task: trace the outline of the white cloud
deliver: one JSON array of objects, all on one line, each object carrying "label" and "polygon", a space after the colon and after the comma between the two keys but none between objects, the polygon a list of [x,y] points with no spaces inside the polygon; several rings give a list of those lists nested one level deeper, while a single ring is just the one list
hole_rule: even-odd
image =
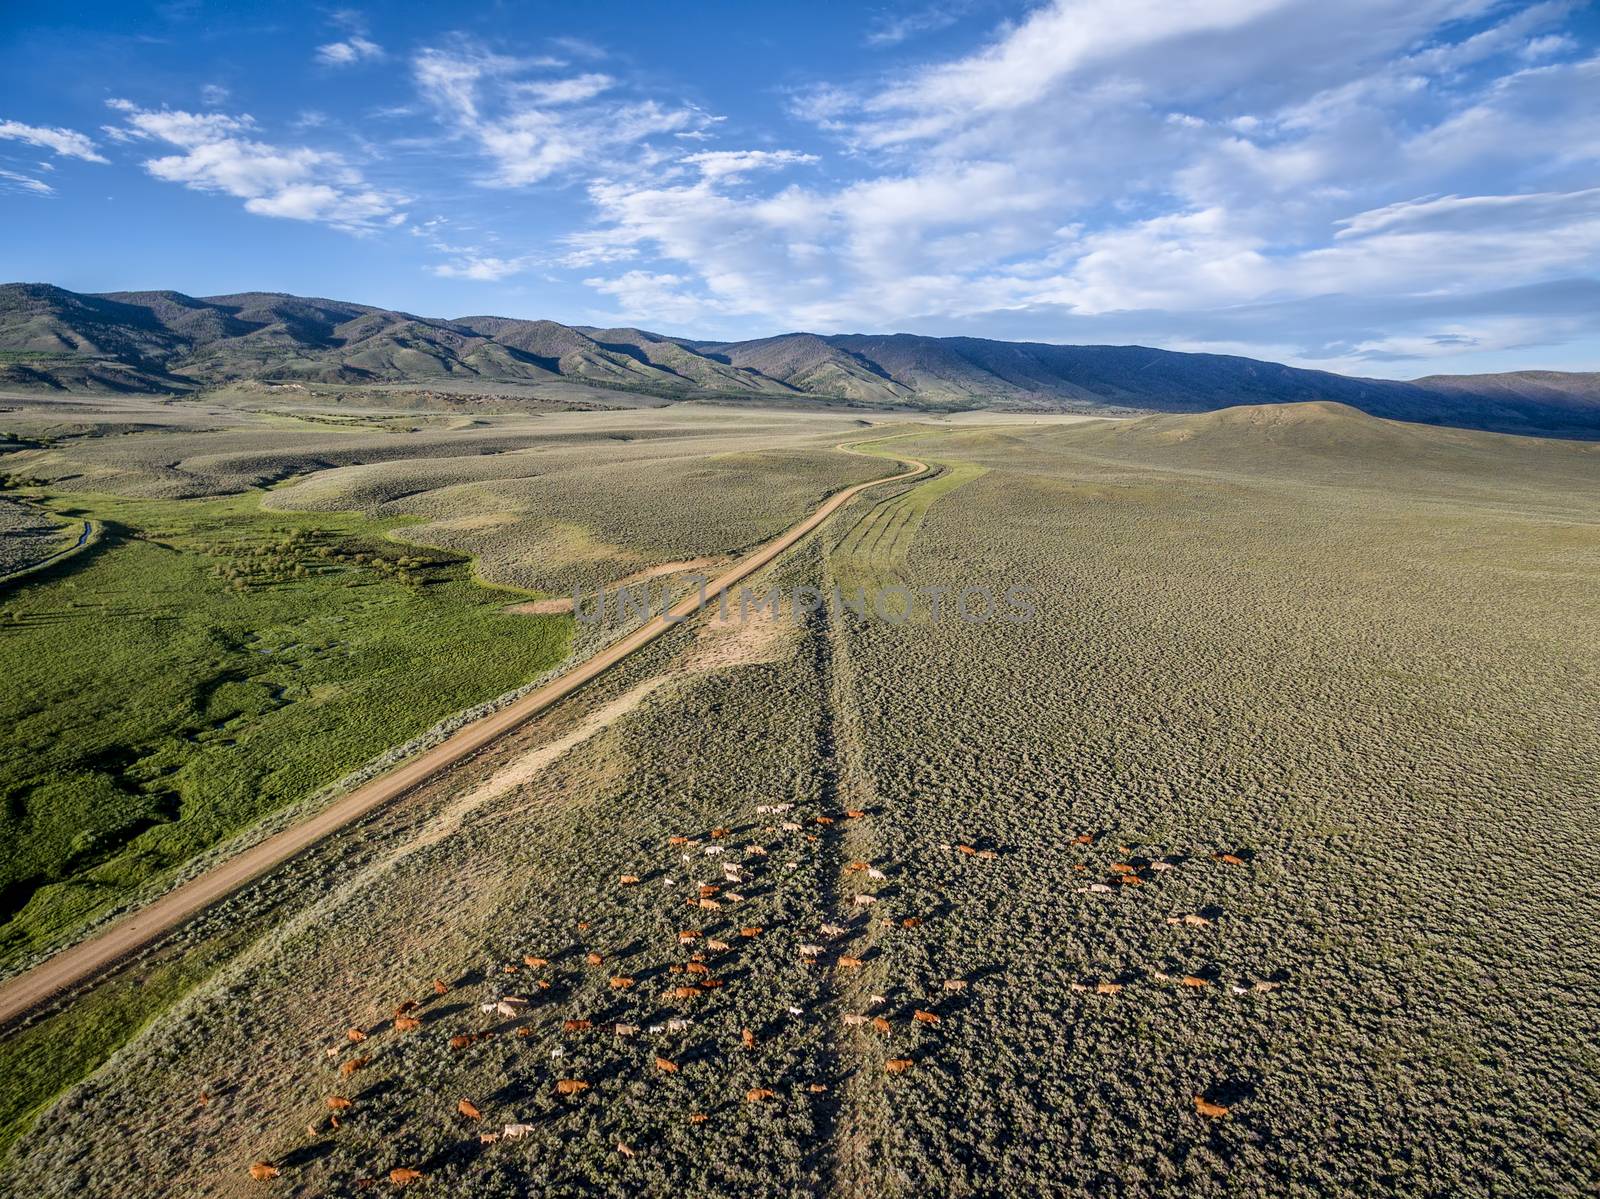
[{"label": "white cloud", "polygon": [[494,282],[524,272],[532,266],[532,259],[527,257],[505,258],[490,256],[470,255],[456,262],[435,265],[429,269],[438,277],[466,279],[477,281]]},{"label": "white cloud", "polygon": [[219,106],[227,101],[231,94],[228,88],[218,84],[212,83],[202,86],[201,93],[203,102],[208,106]]},{"label": "white cloud", "polygon": [[282,147],[254,139],[255,122],[251,117],[216,113],[198,114],[175,110],[145,110],[124,100],[111,100],[107,105],[123,114],[124,124],[117,129],[122,140],[163,142],[181,151],[148,159],[143,166],[153,177],[199,190],[219,192],[244,200],[246,210],[257,215],[330,224],[353,233],[402,222],[404,197],[373,188],[339,154],[305,147]]},{"label": "white cloud", "polygon": [[[1492,327],[1492,303],[1429,327],[1434,314],[1481,296],[1565,295],[1563,280],[1600,272],[1592,186],[1600,156],[1600,59],[1569,61],[1561,27],[1575,9],[1563,1],[1508,9],[1491,0],[1231,0],[1176,8],[1150,0],[1058,0],[1001,29],[985,48],[952,61],[900,70],[870,88],[818,84],[789,95],[790,114],[844,140],[859,178],[830,186],[747,169],[782,151],[715,151],[678,160],[700,176],[605,177],[589,189],[600,220],[567,240],[567,265],[590,271],[586,283],[642,320],[736,317],[745,328],[979,328],[991,336],[1036,326],[1051,340],[1132,337],[1243,349],[1252,344],[1244,313],[1262,313],[1257,352],[1348,363],[1410,350],[1451,355],[1503,344],[1538,324],[1573,329],[1545,312]],[[1368,327],[1373,314],[1391,313],[1394,329]]]},{"label": "white cloud", "polygon": [[55,194],[54,189],[42,181],[21,173],[0,168],[0,191],[7,190],[21,191],[42,196],[50,196]]},{"label": "white cloud", "polygon": [[770,151],[747,150],[743,151],[708,151],[687,155],[681,161],[698,167],[703,177],[713,180],[728,178],[756,170],[776,169],[792,165],[812,164],[818,161],[817,156],[788,150]]},{"label": "white cloud", "polygon": [[1577,49],[1575,38],[1562,34],[1531,38],[1518,52],[1519,56],[1530,61],[1555,56]]},{"label": "white cloud", "polygon": [[496,54],[464,43],[448,49],[427,47],[413,58],[413,74],[420,91],[447,127],[475,142],[492,166],[479,183],[496,187],[524,187],[578,171],[591,175],[659,161],[663,156],[648,145],[652,137],[700,131],[711,119],[693,106],[669,106],[652,99],[600,98],[616,88],[616,79],[596,72],[556,78],[526,78],[530,71],[550,69],[548,60],[522,59]]},{"label": "white cloud", "polygon": [[32,126],[9,120],[0,121],[0,139],[21,141],[28,144],[47,149],[60,156],[76,158],[95,163],[105,163],[109,161],[98,153],[94,142],[84,134],[65,128]]},{"label": "white cloud", "polygon": [[690,278],[677,274],[631,271],[617,277],[586,279],[585,283],[596,290],[613,298],[618,304],[617,316],[624,321],[642,316],[683,325],[691,324],[710,313],[726,311],[726,307],[710,297],[693,292],[694,283]]},{"label": "white cloud", "polygon": [[891,119],[872,131],[869,140],[882,144],[934,136],[977,115],[1033,105],[1058,84],[1083,69],[1153,45],[1178,41],[1188,35],[1233,31],[1288,4],[1288,0],[1214,0],[1210,3],[1174,6],[1164,0],[1059,0],[1038,10],[976,54],[919,72],[872,97],[866,106],[873,113],[907,113],[908,117]]},{"label": "white cloud", "polygon": [[322,45],[316,48],[316,60],[323,65],[334,67],[348,66],[383,58],[386,54],[381,46],[360,35],[353,35],[347,39]]},{"label": "white cloud", "polygon": [[590,73],[565,79],[517,83],[510,89],[513,93],[538,104],[555,105],[575,103],[592,98],[610,89],[616,84],[611,76],[598,73]]},{"label": "white cloud", "polygon": [[864,40],[868,45],[878,47],[894,46],[913,38],[945,29],[959,21],[971,4],[958,0],[944,2],[905,12],[885,13],[874,21]]}]

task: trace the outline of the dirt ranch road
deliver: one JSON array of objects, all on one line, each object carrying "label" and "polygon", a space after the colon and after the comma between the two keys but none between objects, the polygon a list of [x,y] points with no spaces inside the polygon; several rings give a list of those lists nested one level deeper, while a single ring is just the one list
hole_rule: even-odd
[{"label": "dirt ranch road", "polygon": [[[568,696],[693,613],[702,601],[693,593],[670,609],[555,679],[503,709],[463,727],[440,744],[389,773],[361,785],[305,821],[277,833],[210,870],[178,886],[150,904],[0,985],[0,1028],[25,1015],[56,994],[82,984],[256,878],[292,858],[325,837],[475,753],[489,743]],[[705,587],[706,598],[715,598],[778,557],[862,491],[915,477],[929,471],[926,463],[902,458],[909,469],[892,476],[857,484],[837,492],[799,523],[746,556]],[[842,444],[840,450],[860,452]]]}]

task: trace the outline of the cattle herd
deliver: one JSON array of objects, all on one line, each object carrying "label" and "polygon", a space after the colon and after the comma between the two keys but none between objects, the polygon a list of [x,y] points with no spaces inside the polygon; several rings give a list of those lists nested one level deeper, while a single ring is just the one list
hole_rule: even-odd
[{"label": "cattle herd", "polygon": [[[870,862],[853,859],[841,868],[844,880],[856,880],[841,900],[843,923],[823,922],[813,931],[742,922],[739,911],[775,853],[799,853],[804,844],[818,842],[832,825],[871,819],[861,808],[810,817],[811,828],[794,817],[792,803],[756,806],[767,841],[738,844],[733,829],[716,826],[704,834],[667,836],[662,860],[652,871],[617,875],[615,887],[640,894],[644,904],[665,902],[679,927],[666,948],[673,960],[663,969],[620,974],[586,919],[575,921],[575,942],[499,964],[496,973],[452,984],[439,977],[430,983],[433,999],[471,985],[490,992],[476,1006],[493,1024],[464,1031],[435,1027],[448,1019],[430,1020],[425,1000],[403,999],[384,1026],[349,1027],[323,1051],[342,1079],[355,1079],[378,1060],[384,1036],[444,1035],[455,1052],[494,1036],[531,1037],[540,1018],[560,1019],[564,1037],[610,1036],[627,1043],[649,1038],[653,1045],[640,1051],[641,1073],[676,1074],[681,1068],[661,1039],[688,1032],[727,982],[721,975],[738,961],[741,946],[776,933],[795,937],[797,969],[858,976],[876,951],[850,948],[875,920],[887,927],[918,928],[925,922],[921,915],[882,915],[879,903],[892,872]],[[930,996],[898,1008],[884,995],[860,991],[859,1011],[844,1011],[838,1017],[847,1028],[888,1038],[907,1025],[936,1031],[951,1014],[944,1008],[965,994],[977,979],[949,978]],[[554,1012],[564,991],[551,977],[568,961],[607,977],[609,990],[648,1006],[662,1018],[639,1024]],[[1120,858],[1101,872],[1082,861],[1071,868],[1085,880],[1072,889],[1085,896],[1114,896],[1154,883],[1167,873],[1206,860],[1202,857],[1140,857],[1129,846],[1116,846]],[[480,1147],[521,1139],[535,1132],[535,1125],[513,1118],[488,1129],[480,1103],[461,1095],[454,1109],[466,1136],[475,1135]],[[564,1075],[561,1066],[566,1050],[551,1050],[551,1092],[569,1105],[595,1101],[596,1080]],[[335,1093],[322,1100],[326,1111],[305,1128],[312,1139],[333,1134],[362,1100]],[[759,1105],[783,1101],[784,1087],[778,1081],[744,1091],[743,1104]],[[962,843],[941,845],[940,850],[983,862],[998,859],[1003,850]],[[1220,980],[1204,975],[1171,976],[1154,970],[1147,977],[1158,983],[1208,989]],[[1167,923],[1201,929],[1214,925],[1222,913],[1213,910],[1170,915]],[[925,1047],[913,1054],[884,1059],[885,1074],[906,1076],[928,1055]],[[1110,997],[1123,992],[1128,982],[1071,982],[1071,990]],[[1232,995],[1263,994],[1280,988],[1280,981],[1249,980],[1228,983]],[[390,1183],[402,1187],[426,1176],[419,1164],[402,1164],[387,1171]],[[1194,1112],[1207,1119],[1227,1118],[1231,1107],[1195,1094]],[[250,1177],[264,1182],[281,1176],[281,1164],[259,1159],[248,1166]],[[740,1052],[760,1053],[762,1039],[748,1026],[736,1035]],[[1232,851],[1208,855],[1224,868],[1249,868],[1251,859]],[[828,1082],[812,1081],[786,1089],[820,1096],[831,1090]],[[1073,839],[1072,848],[1088,852],[1102,835],[1084,832]],[[706,1111],[686,1111],[682,1116],[692,1126],[712,1120]],[[783,1019],[808,1019],[805,1008],[788,1006]],[[633,1158],[637,1149],[619,1140],[615,1153]],[[357,1180],[358,1190],[375,1184],[375,1176]]]}]

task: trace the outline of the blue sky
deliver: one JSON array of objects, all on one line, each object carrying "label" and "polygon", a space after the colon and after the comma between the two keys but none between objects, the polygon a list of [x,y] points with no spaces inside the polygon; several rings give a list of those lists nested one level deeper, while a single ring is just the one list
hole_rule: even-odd
[{"label": "blue sky", "polygon": [[1593,4],[1472,0],[1054,0],[916,0],[903,4],[622,3],[338,6],[180,2],[155,5],[6,5],[0,20],[0,276],[93,291],[168,287],[201,296],[250,289],[326,295],[442,317],[489,313],[735,339],[787,331],[903,331],[1214,350],[1385,377],[1518,368],[1600,369],[1600,15]]}]

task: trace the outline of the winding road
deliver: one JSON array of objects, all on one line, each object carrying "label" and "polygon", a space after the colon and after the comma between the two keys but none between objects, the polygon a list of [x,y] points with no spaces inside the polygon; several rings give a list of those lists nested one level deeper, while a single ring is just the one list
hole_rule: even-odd
[{"label": "winding road", "polygon": [[[663,634],[789,549],[862,491],[919,477],[929,471],[927,463],[900,457],[907,471],[850,486],[832,495],[803,520],[755,550],[706,585],[703,595],[695,592],[573,668],[506,707],[466,725],[445,740],[388,773],[359,786],[308,819],[272,835],[213,868],[173,888],[158,899],[0,985],[0,1028],[21,1018],[60,993],[82,985],[252,881],[294,857],[326,837],[466,759],[501,736],[543,712]],[[859,442],[835,447],[847,453],[860,454]]]}]

